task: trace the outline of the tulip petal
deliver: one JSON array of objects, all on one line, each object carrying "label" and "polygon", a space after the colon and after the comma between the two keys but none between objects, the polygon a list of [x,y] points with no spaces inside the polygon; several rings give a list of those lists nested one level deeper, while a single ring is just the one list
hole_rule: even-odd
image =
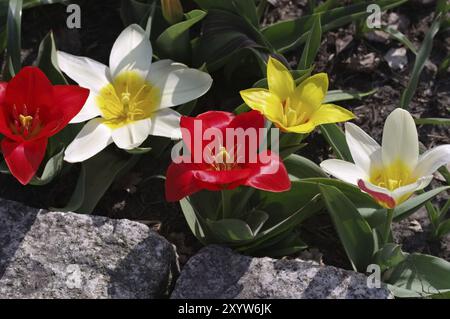
[{"label": "tulip petal", "polygon": [[181,115],[177,112],[171,109],[164,109],[155,113],[149,121],[149,133],[150,135],[166,137],[173,139],[181,139],[182,137],[180,127],[180,121]]},{"label": "tulip petal", "polygon": [[423,176],[432,175],[436,171],[442,166],[446,164],[450,163],[450,145],[443,145],[436,147],[427,151],[420,156],[418,164],[414,173],[419,177]]},{"label": "tulip petal", "polygon": [[267,66],[267,76],[268,84],[270,92],[275,94],[283,101],[293,93],[295,88],[295,83],[293,78],[291,74],[287,68],[279,61],[269,56],[269,60]]},{"label": "tulip petal", "polygon": [[306,134],[311,132],[315,129],[316,125],[311,121],[309,121],[303,124],[291,127],[285,127],[282,125],[278,124],[278,125],[282,131],[291,132],[291,133]]},{"label": "tulip petal", "polygon": [[212,84],[212,79],[210,75],[204,72],[194,69],[189,68],[185,65],[168,60],[161,60],[151,65],[150,71],[146,79],[153,85],[159,88],[161,96],[160,108],[165,108],[180,105],[196,99],[205,94],[210,88]]},{"label": "tulip petal", "polygon": [[195,164],[180,162],[182,163],[174,163],[170,164],[166,174],[165,190],[166,200],[170,202],[173,201],[178,201],[185,197],[190,195],[201,190],[201,187],[197,185],[196,178],[193,176],[197,168]]},{"label": "tulip petal", "polygon": [[341,180],[354,185],[357,185],[359,179],[366,179],[367,175],[360,167],[352,163],[341,160],[335,159],[330,159],[323,161],[319,166],[329,174]]},{"label": "tulip petal", "polygon": [[244,90],[240,92],[241,96],[244,101],[251,109],[256,110],[260,112],[268,119],[272,122],[278,124],[283,124],[283,107],[280,98],[275,94],[266,89],[253,88],[253,89]]},{"label": "tulip petal", "polygon": [[372,196],[374,199],[384,206],[388,208],[393,208],[396,206],[396,202],[393,193],[387,189],[379,187],[369,182],[362,179],[360,179],[357,184],[360,189],[365,192]]},{"label": "tulip petal", "polygon": [[59,125],[55,134],[66,126],[81,110],[87,99],[89,95],[89,90],[78,86],[66,85],[57,85],[53,87],[54,89],[54,93],[56,108],[57,113],[54,115],[61,116],[60,120]]},{"label": "tulip petal", "polygon": [[110,78],[108,67],[96,61],[86,57],[79,57],[61,51],[57,51],[57,59],[59,67],[65,74],[81,86],[89,89],[95,92],[99,92],[102,88],[110,83],[109,76]]},{"label": "tulip petal", "polygon": [[332,104],[323,104],[313,113],[310,120],[317,126],[318,125],[333,123],[344,122],[355,118],[354,114],[348,110],[339,106]]},{"label": "tulip petal", "polygon": [[251,169],[239,169],[219,171],[207,169],[202,170],[198,170],[194,172],[194,176],[201,187],[210,190],[218,190],[226,188],[230,189],[226,186],[233,185],[233,189],[234,188],[245,183],[246,179],[251,175]]},{"label": "tulip petal", "polygon": [[379,144],[371,137],[360,128],[356,125],[352,123],[345,123],[345,132],[346,140],[355,164],[369,175],[372,167],[377,168],[382,167],[381,154],[381,148]]},{"label": "tulip petal", "polygon": [[122,32],[116,40],[111,51],[109,62],[112,77],[114,78],[123,71],[132,70],[137,71],[145,78],[150,68],[152,60],[152,46],[144,30],[138,24],[132,24],[122,31]]},{"label": "tulip petal", "polygon": [[93,119],[86,124],[67,148],[65,152],[65,160],[72,163],[77,162],[81,162],[88,159],[101,151],[113,142],[111,129],[103,123],[101,119]]},{"label": "tulip petal", "polygon": [[258,157],[259,161],[255,164],[247,164],[247,167],[252,169],[252,173],[245,183],[245,185],[253,187],[261,190],[273,192],[282,192],[287,191],[291,188],[291,183],[286,168],[278,155],[268,150],[259,154]]},{"label": "tulip petal", "polygon": [[7,138],[4,138],[1,143],[1,149],[7,164],[12,175],[23,185],[28,184],[36,173],[45,155],[47,144],[47,139],[45,138],[31,141],[19,142],[14,141]]},{"label": "tulip petal", "polygon": [[114,142],[119,148],[128,150],[133,149],[140,146],[146,139],[149,135],[150,129],[150,119],[144,119],[137,121],[131,122],[118,128],[117,128],[112,131],[112,138]]},{"label": "tulip petal", "polygon": [[399,160],[406,165],[413,171],[416,166],[418,161],[419,149],[417,129],[416,128],[415,123],[411,115],[405,110],[397,108],[388,116],[384,126],[382,142],[382,157],[383,165],[386,167]]},{"label": "tulip petal", "polygon": [[414,183],[403,186],[392,191],[393,196],[396,201],[397,206],[398,205],[405,201],[416,191],[421,190],[428,186],[434,177],[431,175],[429,176],[421,177]]},{"label": "tulip petal", "polygon": [[297,101],[301,101],[305,103],[311,107],[319,107],[324,99],[327,93],[328,89],[328,75],[325,73],[319,73],[310,77],[305,80],[295,89],[294,96]]},{"label": "tulip petal", "polygon": [[91,119],[96,117],[101,116],[101,112],[97,105],[96,98],[97,100],[97,95],[94,91],[90,91],[89,95],[84,105],[78,114],[74,117],[72,119],[69,123],[78,123],[85,122]]}]

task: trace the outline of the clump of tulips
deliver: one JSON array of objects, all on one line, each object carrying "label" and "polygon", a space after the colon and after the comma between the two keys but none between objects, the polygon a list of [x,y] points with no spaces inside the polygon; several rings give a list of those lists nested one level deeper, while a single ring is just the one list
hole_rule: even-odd
[{"label": "clump of tulips", "polygon": [[[122,31],[112,47],[108,65],[83,57],[56,50],[51,36],[46,39],[52,68],[24,67],[7,82],[0,83],[0,117],[1,149],[6,165],[2,170],[11,174],[22,184],[40,185],[49,182],[60,172],[62,163],[81,163],[80,178],[67,209],[89,214],[113,180],[150,152],[157,157],[172,153],[165,176],[165,197],[167,201],[178,202],[192,232],[204,244],[221,244],[250,255],[280,257],[294,254],[308,246],[301,240],[300,223],[315,214],[328,211],[353,269],[364,272],[375,263],[382,270],[384,282],[399,296],[426,296],[450,292],[450,263],[433,256],[404,253],[394,241],[391,229],[392,223],[406,218],[450,187],[446,186],[427,190],[436,171],[450,162],[450,145],[442,145],[421,153],[416,125],[410,113],[404,109],[396,109],[386,119],[381,145],[350,121],[357,118],[352,112],[334,103],[354,97],[340,90],[329,90],[329,79],[326,73],[312,74],[314,56],[320,43],[314,36],[321,37],[320,15],[310,16],[312,28],[297,69],[291,70],[284,57],[271,46],[260,52],[261,44],[251,47],[262,67],[263,78],[252,87],[239,91],[243,104],[231,112],[213,110],[191,116],[198,99],[207,93],[213,85],[213,78],[206,70],[219,69],[228,56],[222,56],[212,63],[209,55],[198,64],[195,48],[209,52],[203,41],[210,36],[207,26],[197,42],[189,39],[189,28],[205,18],[207,11],[197,10],[184,14],[180,1],[162,1],[162,13],[170,32],[159,35],[155,52],[150,41],[150,23],[146,29],[132,23]],[[315,130],[320,130],[332,147],[337,158],[327,159],[318,165],[297,153],[303,147],[305,138]],[[227,32],[240,17],[237,1],[222,18],[204,24],[220,33],[222,26],[215,25],[229,21],[225,26]],[[53,83],[67,80],[63,74],[79,85]],[[248,33],[258,32],[261,40],[265,36],[255,25]],[[188,46],[186,50],[176,51],[180,44]],[[237,25],[249,25],[248,17]],[[336,123],[344,123],[345,134]],[[211,43],[226,51],[229,47]],[[440,222],[443,216],[430,216]],[[218,13],[211,3],[212,15]],[[192,68],[188,64],[204,67]]]}]

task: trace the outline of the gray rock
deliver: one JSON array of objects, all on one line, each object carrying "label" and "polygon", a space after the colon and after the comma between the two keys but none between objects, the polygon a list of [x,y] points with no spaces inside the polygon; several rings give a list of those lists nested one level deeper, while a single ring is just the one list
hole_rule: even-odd
[{"label": "gray rock", "polygon": [[172,245],[145,225],[127,220],[112,220],[104,217],[55,212],[49,212],[28,207],[18,203],[0,199],[0,298],[157,298],[163,296],[167,291],[175,259],[175,252]]},{"label": "gray rock", "polygon": [[368,288],[366,275],[329,266],[322,266],[312,261],[292,260],[277,260],[269,258],[253,258],[236,254],[229,249],[216,246],[208,246],[199,252],[196,256],[192,257],[184,268],[177,282],[171,298],[176,299],[229,298],[239,299],[244,298],[256,299],[261,298],[337,298],[348,299],[371,298],[376,299],[393,298],[387,288]]}]

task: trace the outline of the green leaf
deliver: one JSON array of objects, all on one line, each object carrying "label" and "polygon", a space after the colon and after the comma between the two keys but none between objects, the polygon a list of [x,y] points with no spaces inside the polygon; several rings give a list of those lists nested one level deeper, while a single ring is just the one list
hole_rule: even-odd
[{"label": "green leaf", "polygon": [[170,58],[179,61],[190,61],[192,48],[190,42],[189,29],[191,28],[206,16],[206,12],[199,10],[193,10],[185,14],[186,20],[171,26],[164,31],[158,38],[156,42],[160,58]]},{"label": "green leaf", "polygon": [[371,262],[374,251],[374,241],[371,229],[369,225],[360,214],[352,202],[338,189],[334,187],[321,185],[320,188],[325,204],[330,214],[342,244],[355,271],[365,271],[367,267]]},{"label": "green leaf", "polygon": [[64,160],[64,154],[65,148],[62,148],[59,152],[48,160],[40,177],[35,175],[30,182],[31,185],[40,186],[45,185],[51,182],[60,172],[63,166]]},{"label": "green leaf", "polygon": [[22,8],[23,0],[9,0],[9,6],[7,22],[7,62],[10,75],[13,76],[19,72],[21,68],[21,26]]},{"label": "green leaf", "polygon": [[254,237],[251,229],[246,223],[241,220],[235,219],[223,219],[218,221],[208,221],[211,232],[225,243],[233,243],[250,240]]},{"label": "green leaf", "polygon": [[302,53],[298,67],[300,69],[306,69],[311,67],[315,59],[317,54],[320,47],[322,36],[321,22],[320,15],[316,15],[311,17],[313,20],[312,26],[307,38],[305,46]]},{"label": "green leaf", "polygon": [[445,236],[450,233],[450,219],[448,219],[439,224],[438,228],[437,229],[437,236],[440,238],[444,236]]},{"label": "green leaf", "polygon": [[59,84],[67,84],[66,80],[59,68],[57,63],[56,56],[56,48],[54,40],[53,33],[49,32],[41,42],[39,47],[39,51],[37,61],[37,65],[46,75],[49,79],[54,85]]},{"label": "green leaf", "polygon": [[320,177],[327,178],[327,176],[319,166],[310,160],[306,158],[296,154],[292,154],[283,161],[287,170],[292,179],[295,180],[314,177]]},{"label": "green leaf", "polygon": [[437,257],[428,255],[414,253],[407,256],[405,260],[389,271],[389,275],[387,279],[387,283],[403,289],[410,290],[420,295],[425,296],[450,292],[450,263]]},{"label": "green leaf", "polygon": [[352,92],[340,90],[332,90],[328,91],[326,96],[323,102],[324,104],[328,103],[332,103],[340,101],[357,99],[359,100],[365,97],[373,94],[378,90],[376,89],[370,91],[361,93],[356,92]]},{"label": "green leaf", "polygon": [[407,254],[403,253],[400,245],[395,244],[391,243],[385,244],[385,246],[375,253],[374,258],[374,262],[381,267],[381,271],[383,272],[386,270],[396,266],[400,263],[404,261],[407,255]]},{"label": "green leaf", "polygon": [[450,186],[444,186],[429,191],[427,192],[411,198],[406,201],[395,208],[394,213],[394,221],[400,221],[408,217],[416,211],[421,207],[427,202],[432,199],[440,193],[449,189],[450,189]]},{"label": "green leaf", "polygon": [[130,150],[126,150],[127,153],[137,155],[141,154],[145,154],[151,151],[153,149],[150,147],[138,147]]},{"label": "green leaf", "polygon": [[80,175],[76,187],[68,204],[63,208],[54,209],[61,211],[72,211],[80,213],[89,214],[94,210],[97,204],[117,177],[131,169],[137,163],[139,155],[126,156],[124,152],[119,152],[112,148],[109,148],[82,163]]},{"label": "green leaf", "polygon": [[[293,20],[287,20],[276,23],[263,29],[262,33],[277,51],[283,53],[287,51],[295,49],[307,41],[313,22],[310,14]],[[379,0],[377,1],[366,1],[353,5],[345,6],[319,13],[321,17],[322,32],[324,33],[368,16],[367,7],[370,3],[378,4],[382,10],[385,10],[396,7],[408,0]]]},{"label": "green leaf", "polygon": [[422,118],[418,119],[415,119],[415,123],[418,125],[439,125],[450,126],[450,119],[444,118]]},{"label": "green leaf", "polygon": [[255,210],[250,213],[249,217],[247,217],[246,221],[248,225],[252,231],[253,235],[256,236],[264,225],[267,220],[268,220],[269,216],[267,213],[261,210]]},{"label": "green leaf", "polygon": [[[205,237],[205,231],[206,227],[202,226],[201,220],[201,216],[197,213],[196,209],[192,204],[189,198],[186,197],[180,201],[180,206],[187,222],[189,227],[198,240],[204,244],[208,244]],[[206,224],[206,222],[203,223]]]},{"label": "green leaf", "polygon": [[353,159],[347,144],[346,141],[344,132],[335,124],[325,124],[320,126],[321,132],[328,143],[332,148],[337,158],[350,162],[353,162]]},{"label": "green leaf", "polygon": [[245,18],[252,24],[256,27],[259,25],[257,13],[257,9],[254,0],[194,0],[202,9],[206,10],[217,9],[227,11],[236,14],[238,14]]},{"label": "green leaf", "polygon": [[381,30],[385,32],[391,36],[393,38],[397,40],[409,49],[417,56],[418,52],[414,44],[402,33],[396,29],[390,26],[386,26],[388,27],[382,27]]},{"label": "green leaf", "polygon": [[431,53],[433,45],[433,40],[435,36],[438,32],[440,27],[441,22],[440,17],[437,17],[430,28],[425,36],[424,40],[420,49],[417,54],[414,66],[407,86],[401,97],[400,103],[400,107],[404,109],[408,109],[411,101],[414,95],[418,85],[421,73],[425,65],[425,64]]}]

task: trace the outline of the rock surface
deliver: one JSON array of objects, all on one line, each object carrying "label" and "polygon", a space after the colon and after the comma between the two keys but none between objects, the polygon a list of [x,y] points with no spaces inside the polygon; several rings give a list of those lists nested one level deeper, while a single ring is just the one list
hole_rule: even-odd
[{"label": "rock surface", "polygon": [[113,220],[103,217],[82,215],[71,213],[49,212],[28,207],[18,203],[0,199],[0,298],[160,298],[166,293],[175,261],[175,252],[173,246],[163,238],[152,231],[145,225],[127,220]]},{"label": "rock surface", "polygon": [[229,249],[216,246],[209,246],[200,251],[196,256],[192,257],[184,268],[177,282],[171,298],[176,299],[229,298],[256,298],[336,298],[349,299],[370,298],[374,299],[393,298],[386,288],[368,288],[366,275],[329,266],[321,266],[314,262],[298,260],[277,260],[269,258],[253,258],[236,254]]}]

